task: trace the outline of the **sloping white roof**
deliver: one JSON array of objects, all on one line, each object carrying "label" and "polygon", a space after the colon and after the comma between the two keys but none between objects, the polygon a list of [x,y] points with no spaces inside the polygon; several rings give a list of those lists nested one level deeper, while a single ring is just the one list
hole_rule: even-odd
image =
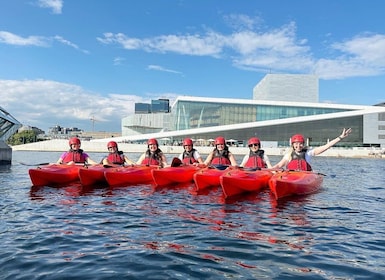
[{"label": "sloping white roof", "polygon": [[325,114],[297,117],[273,120],[261,121],[235,124],[211,127],[197,128],[184,130],[163,132],[137,135],[117,137],[105,139],[96,139],[90,141],[103,142],[113,140],[118,142],[129,141],[137,141],[146,140],[151,138],[180,137],[192,136],[193,135],[228,131],[235,130],[278,125],[301,122],[301,123],[309,121],[332,119],[350,117],[376,113],[385,113],[385,107],[375,106],[344,105],[338,104],[316,103],[296,102],[264,101],[240,99],[210,98],[203,97],[181,96],[174,101],[173,108],[177,101],[205,102],[219,103],[242,104],[263,105],[282,106],[287,106],[324,108],[343,109],[350,111]]}]

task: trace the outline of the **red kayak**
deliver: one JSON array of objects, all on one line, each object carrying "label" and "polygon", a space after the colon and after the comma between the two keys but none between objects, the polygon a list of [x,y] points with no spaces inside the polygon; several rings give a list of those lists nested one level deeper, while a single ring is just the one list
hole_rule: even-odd
[{"label": "red kayak", "polygon": [[158,186],[163,186],[167,185],[184,183],[193,182],[193,175],[202,168],[192,165],[183,165],[176,167],[168,167],[160,169],[152,169],[151,171],[154,183]]},{"label": "red kayak", "polygon": [[268,186],[269,181],[272,176],[272,172],[267,170],[248,171],[238,170],[226,172],[220,177],[220,183],[225,197],[229,197],[246,192],[254,192],[259,191],[263,188]]},{"label": "red kayak", "polygon": [[32,182],[33,186],[56,186],[65,185],[74,182],[79,181],[78,170],[84,166],[82,165],[68,165],[52,164],[45,166],[41,166],[34,169],[29,169],[29,175]]},{"label": "red kayak", "polygon": [[309,171],[282,171],[284,172],[279,172],[273,175],[269,181],[269,186],[271,191],[276,199],[292,195],[303,195],[313,193],[318,191],[321,187],[323,180],[323,175]]},{"label": "red kayak", "polygon": [[124,186],[151,183],[153,182],[151,170],[160,168],[158,165],[149,165],[151,166],[143,165],[138,165],[136,166],[132,166],[117,168],[109,169],[105,170],[104,175],[107,182],[109,186]]},{"label": "red kayak", "polygon": [[223,170],[210,167],[206,168],[204,168],[198,171],[193,175],[193,179],[195,183],[196,189],[197,191],[202,190],[209,187],[216,186],[220,186],[220,176],[231,169],[231,167],[228,167],[228,169]]},{"label": "red kayak", "polygon": [[[94,165],[96,166],[92,166],[81,168],[80,167],[78,176],[79,174],[80,181],[83,186],[87,186],[100,185],[102,186],[107,185],[107,181],[106,181],[104,173],[106,170],[110,170],[111,168],[104,167],[103,165]],[[114,167],[117,168],[119,167]]]}]

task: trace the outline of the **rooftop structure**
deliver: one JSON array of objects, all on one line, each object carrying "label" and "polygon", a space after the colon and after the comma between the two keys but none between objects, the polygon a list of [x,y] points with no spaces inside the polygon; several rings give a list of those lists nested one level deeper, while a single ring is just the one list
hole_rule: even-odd
[{"label": "rooftop structure", "polygon": [[[233,140],[238,144],[246,143],[247,139],[254,136],[258,137],[263,141],[275,142],[277,146],[288,146],[290,137],[294,134],[299,133],[303,134],[307,140],[307,145],[318,146],[337,136],[343,128],[351,127],[353,132],[347,139],[336,145],[385,147],[385,107],[380,104],[376,106],[366,106],[318,103],[318,78],[313,75],[299,75],[298,79],[290,75],[278,75],[268,74],[254,89],[254,99],[235,99],[213,98],[190,96],[179,96],[172,105],[170,113],[156,114],[138,114],[122,120],[122,137],[114,139],[118,141],[141,141],[151,138],[167,138],[178,142],[187,136],[196,139],[212,139],[220,135]],[[306,102],[292,102],[292,96],[296,96],[295,100],[306,100]],[[262,95],[263,99],[259,99]]]},{"label": "rooftop structure", "polygon": [[317,75],[285,74],[268,74],[253,88],[253,100],[268,100],[273,101],[277,100],[282,101],[293,101],[293,97],[297,100],[305,100],[308,102],[319,102],[319,81]]}]

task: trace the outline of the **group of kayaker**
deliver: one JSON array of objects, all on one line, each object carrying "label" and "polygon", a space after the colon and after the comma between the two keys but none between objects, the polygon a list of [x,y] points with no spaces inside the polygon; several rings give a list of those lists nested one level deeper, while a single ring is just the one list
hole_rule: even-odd
[{"label": "group of kayaker", "polygon": [[[272,165],[268,157],[261,148],[261,142],[259,138],[253,137],[248,140],[249,153],[245,155],[239,166],[243,168],[284,168],[292,170],[312,170],[310,163],[312,157],[322,153],[346,137],[352,132],[351,128],[346,129],[344,128],[341,134],[336,138],[322,146],[311,149],[305,148],[305,140],[302,134],[296,134],[291,137],[291,148],[276,165]],[[181,162],[186,165],[192,164],[197,165],[217,165],[238,167],[238,165],[234,156],[229,150],[224,137],[220,136],[214,140],[214,148],[210,153],[204,162],[198,151],[194,148],[192,139],[188,138],[184,139],[182,143],[184,150],[178,157]],[[168,166],[166,157],[160,148],[157,140],[153,138],[147,141],[147,149],[140,157],[137,162],[132,161],[121,151],[119,151],[117,143],[113,141],[108,142],[107,146],[109,153],[101,162],[104,165],[158,165],[162,167]],[[70,150],[63,153],[56,164],[66,164],[85,163],[91,165],[98,164],[89,157],[89,155],[80,149],[81,143],[79,138],[74,137],[69,140]]]}]

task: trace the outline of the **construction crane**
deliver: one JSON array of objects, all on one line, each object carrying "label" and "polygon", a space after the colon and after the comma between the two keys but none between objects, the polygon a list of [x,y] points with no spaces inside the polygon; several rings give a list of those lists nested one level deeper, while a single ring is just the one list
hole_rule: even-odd
[{"label": "construction crane", "polygon": [[90,119],[92,122],[92,132],[94,132],[95,124],[96,121],[99,121],[96,119],[95,118],[93,115]]}]

